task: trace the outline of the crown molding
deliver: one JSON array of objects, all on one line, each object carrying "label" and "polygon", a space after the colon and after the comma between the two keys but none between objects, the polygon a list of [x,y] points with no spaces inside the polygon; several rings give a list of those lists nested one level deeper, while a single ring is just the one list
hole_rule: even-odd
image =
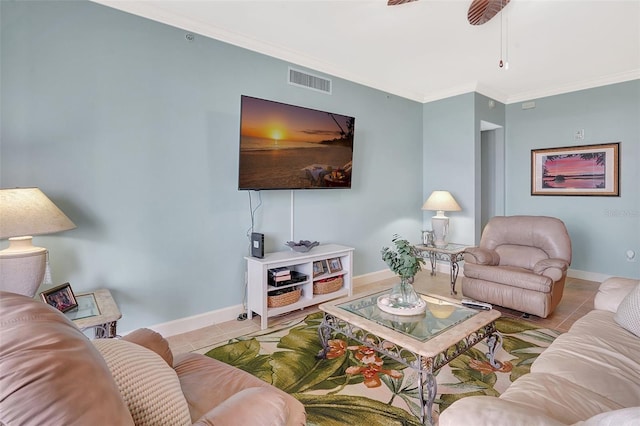
[{"label": "crown molding", "polygon": [[158,2],[121,0],[90,0],[95,3],[158,22],[207,37],[312,70],[368,87],[424,104],[471,92],[477,92],[506,105],[519,102],[634,80],[640,78],[640,69],[633,70],[545,89],[528,91],[509,96],[493,88],[484,85],[476,80],[456,87],[427,94],[409,90],[402,86],[401,80],[398,84],[381,83],[362,75],[346,72],[339,65],[320,61],[306,54],[288,49],[239,33],[218,28],[192,18],[184,17],[158,7]]},{"label": "crown molding", "polygon": [[158,22],[192,33],[207,37],[277,59],[318,72],[324,73],[331,77],[335,77],[376,89],[394,95],[419,102],[424,102],[422,94],[394,85],[382,85],[378,82],[369,79],[363,76],[345,72],[339,65],[323,62],[303,53],[284,48],[240,33],[218,28],[196,20],[177,15],[173,12],[169,12],[159,7],[154,3],[141,1],[103,0],[90,0],[95,3]]},{"label": "crown molding", "polygon": [[613,74],[589,80],[585,80],[542,90],[523,92],[513,96],[508,97],[506,104],[510,104],[520,102],[573,92],[598,87],[640,79],[640,69]]}]

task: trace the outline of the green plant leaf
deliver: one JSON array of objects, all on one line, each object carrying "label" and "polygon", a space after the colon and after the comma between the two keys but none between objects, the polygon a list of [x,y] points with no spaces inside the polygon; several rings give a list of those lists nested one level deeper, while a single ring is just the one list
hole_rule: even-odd
[{"label": "green plant leaf", "polygon": [[304,324],[292,328],[288,334],[282,337],[277,347],[286,350],[274,352],[271,356],[271,365],[273,372],[273,384],[284,391],[291,393],[302,392],[314,389],[322,389],[326,390],[336,388],[351,380],[353,377],[347,377],[344,373],[348,359],[346,354],[334,359],[318,359],[317,355],[322,348],[318,334],[318,326],[323,318],[322,314],[314,315],[307,316]]},{"label": "green plant leaf", "polygon": [[329,426],[359,425],[376,426],[391,426],[396,425],[421,426],[419,420],[405,411],[381,402],[362,397],[331,395],[325,395],[293,394],[297,399],[304,404],[307,414],[307,425],[312,426],[316,425]]},{"label": "green plant leaf", "polygon": [[272,354],[273,384],[279,388],[289,393],[303,392],[325,381],[333,376],[340,371],[346,357],[331,360],[317,359],[315,354],[285,351],[280,351]]},{"label": "green plant leaf", "polygon": [[270,362],[270,356],[266,355],[259,355],[260,345],[258,341],[254,339],[239,341],[215,348],[207,352],[205,355],[216,359],[227,364],[234,366],[250,373],[269,383],[272,383],[272,370]]},{"label": "green plant leaf", "polygon": [[383,247],[381,251],[382,259],[396,275],[405,278],[410,278],[415,276],[417,272],[421,270],[421,265],[426,264],[423,258],[417,254],[413,247],[407,240],[403,239],[395,233],[392,241],[396,247],[395,252],[387,247]]},{"label": "green plant leaf", "polygon": [[496,327],[499,332],[503,334],[511,334],[520,333],[529,330],[535,330],[540,327],[534,325],[534,324],[505,317],[500,317],[496,322]]},{"label": "green plant leaf", "polygon": [[441,413],[452,404],[456,401],[465,397],[472,396],[476,396],[485,395],[485,392],[469,392],[471,393],[451,394],[443,394],[438,398],[439,406],[439,413]]}]

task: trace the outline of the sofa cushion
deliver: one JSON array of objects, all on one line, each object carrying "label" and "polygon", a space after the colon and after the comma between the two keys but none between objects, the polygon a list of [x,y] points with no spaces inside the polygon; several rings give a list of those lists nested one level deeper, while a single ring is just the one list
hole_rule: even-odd
[{"label": "sofa cushion", "polygon": [[534,266],[541,260],[550,258],[548,254],[538,247],[512,244],[500,244],[495,247],[495,250],[499,256],[500,260],[499,266],[510,266],[533,270]]},{"label": "sofa cushion", "polygon": [[133,421],[104,360],[83,333],[58,310],[32,298],[7,292],[0,292],[0,425],[101,425],[109,418],[109,424],[120,425],[133,425]]},{"label": "sofa cushion", "polygon": [[173,355],[167,340],[160,334],[150,329],[142,328],[129,333],[122,338],[122,340],[128,341],[139,345],[151,350],[161,356],[166,362],[168,366],[173,367]]},{"label": "sofa cushion", "polygon": [[179,380],[174,370],[168,366],[165,360],[154,352],[136,344],[122,340],[112,339],[99,339],[92,342],[102,355],[107,363],[122,395],[137,426],[151,425],[191,425],[191,420],[187,403],[181,389]]},{"label": "sofa cushion", "polygon": [[290,415],[285,399],[282,394],[277,393],[266,387],[251,387],[246,388],[227,399],[222,403],[203,415],[195,424],[196,426],[213,425],[254,426],[286,426],[288,418]]},{"label": "sofa cushion", "polygon": [[530,373],[519,377],[516,384],[512,385],[501,395],[500,399],[525,406],[564,423],[569,424],[583,420],[602,412],[624,408],[623,406],[599,394],[597,389],[588,389],[574,383],[562,377],[547,373]]},{"label": "sofa cushion", "polygon": [[[285,402],[286,424],[300,426],[306,424],[306,416],[304,406],[292,396],[252,375],[244,371],[215,359],[196,353],[177,354],[174,363],[184,394],[187,400],[193,421],[200,420],[208,424],[219,424],[213,421],[219,414],[223,419],[229,408],[240,405],[238,394],[242,393],[244,402],[250,411],[254,408],[265,410],[266,416],[274,416],[264,408],[268,405],[273,408],[279,405],[281,400]],[[242,414],[243,423],[234,423],[238,425],[251,424],[260,425],[269,424],[269,417],[259,416],[254,416],[253,423],[247,413]],[[252,393],[258,391],[245,392],[250,388],[263,388],[274,395],[263,403],[257,404],[252,403],[252,399],[265,393]],[[223,382],[223,386],[213,384]]]},{"label": "sofa cushion", "polygon": [[[557,218],[541,216],[495,216],[488,222],[483,231],[480,243],[480,247],[497,250],[500,255],[502,264],[520,266],[532,269],[534,264],[542,258],[554,258],[563,259],[571,264],[571,242],[564,223]],[[522,260],[517,258],[524,253],[518,253],[517,247],[535,247],[545,252],[532,255],[538,260],[521,264]],[[503,252],[509,259],[502,260]],[[503,246],[500,250],[497,246]]]},{"label": "sofa cushion", "polygon": [[585,388],[590,389],[624,407],[636,406],[640,400],[640,358],[640,339],[615,323],[612,312],[593,310],[574,323],[569,332],[561,335],[537,358],[531,368],[531,373],[547,373],[556,375]]},{"label": "sofa cushion", "polygon": [[511,266],[495,266],[471,264],[465,264],[464,274],[466,277],[503,284],[513,287],[545,293],[550,293],[553,282],[549,277],[541,275],[535,274],[530,270]]},{"label": "sofa cushion", "polygon": [[616,313],[618,307],[621,302],[637,284],[640,284],[640,280],[618,277],[611,277],[602,282],[594,299],[594,308],[598,310],[605,310]]},{"label": "sofa cushion", "polygon": [[521,405],[492,396],[473,396],[460,399],[440,414],[438,426],[476,426],[480,425],[487,426],[566,426],[566,424],[547,416],[539,409]]},{"label": "sofa cushion", "polygon": [[638,284],[621,302],[614,316],[614,320],[625,329],[640,337],[640,284]]},{"label": "sofa cushion", "polygon": [[599,414],[583,422],[578,422],[572,426],[637,426],[640,418],[640,407],[632,407],[630,408],[626,408]]}]

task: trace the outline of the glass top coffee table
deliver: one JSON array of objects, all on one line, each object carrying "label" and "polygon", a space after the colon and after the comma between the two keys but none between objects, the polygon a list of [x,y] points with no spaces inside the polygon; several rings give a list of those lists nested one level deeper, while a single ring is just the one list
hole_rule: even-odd
[{"label": "glass top coffee table", "polygon": [[416,316],[402,316],[389,314],[379,309],[376,302],[378,297],[389,292],[389,290],[337,300],[320,305],[320,309],[324,312],[324,319],[318,330],[323,349],[318,356],[324,358],[329,350],[329,341],[333,336],[342,335],[395,360],[417,371],[419,383],[418,392],[421,405],[420,419],[423,423],[432,424],[432,406],[437,393],[437,386],[434,373],[485,338],[489,348],[487,355],[492,366],[498,368],[500,363],[496,361],[494,355],[501,343],[501,338],[495,327],[495,321],[502,315],[496,310],[481,311],[463,306],[457,300],[429,295],[420,295],[427,304],[426,313]]}]

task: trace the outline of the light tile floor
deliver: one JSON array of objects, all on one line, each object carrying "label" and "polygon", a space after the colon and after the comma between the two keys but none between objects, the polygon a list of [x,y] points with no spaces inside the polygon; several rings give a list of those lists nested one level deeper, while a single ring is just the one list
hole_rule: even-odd
[{"label": "light tile floor", "polygon": [[[567,278],[562,300],[554,312],[546,319],[534,316],[530,316],[527,320],[540,326],[560,331],[567,331],[575,321],[593,309],[593,301],[600,282],[589,281],[573,278]],[[186,333],[168,337],[167,339],[174,354],[189,352],[204,353],[212,348],[225,343],[230,339],[255,332],[260,330],[260,317],[254,316],[251,320],[237,321],[232,321],[216,324]],[[435,294],[449,297],[449,274],[437,272],[436,276],[431,276],[429,272],[422,270],[416,277],[414,285],[418,292]],[[318,311],[317,305],[302,310],[298,310],[281,316],[269,319],[269,326],[304,316]],[[397,277],[354,288],[354,294],[386,289],[391,287],[398,281]],[[522,313],[501,307],[496,307],[505,316],[516,318],[521,317]],[[458,295],[453,297],[462,298],[459,278],[457,284]]]}]

